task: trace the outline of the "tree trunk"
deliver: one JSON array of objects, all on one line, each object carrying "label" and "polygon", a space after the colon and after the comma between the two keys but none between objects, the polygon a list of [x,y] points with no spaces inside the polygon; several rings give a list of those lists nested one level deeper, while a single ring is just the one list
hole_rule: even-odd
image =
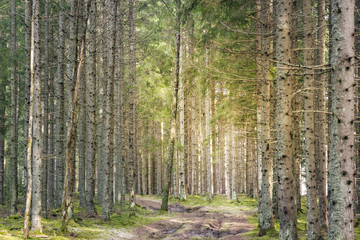
[{"label": "tree trunk", "polygon": [[32,202],[31,215],[31,229],[34,231],[40,231],[42,227],[41,220],[41,211],[42,207],[41,196],[41,177],[42,155],[41,142],[42,128],[41,89],[41,71],[40,66],[41,64],[40,57],[40,1],[39,0],[34,0],[33,4],[32,43],[32,51],[33,55],[31,58],[33,62],[32,82],[33,84],[33,99],[34,101],[32,121],[33,129],[32,138],[31,142],[34,141],[32,148],[32,183],[32,197],[30,198]]},{"label": "tree trunk", "polygon": [[130,196],[129,194],[130,202],[130,209],[134,209],[135,205],[135,189],[136,171],[135,167],[136,157],[135,141],[136,135],[136,111],[135,113],[136,105],[135,106],[136,98],[136,50],[135,48],[136,44],[135,21],[135,10],[136,0],[129,0],[129,55],[129,111],[128,115],[129,127],[129,140],[128,153],[129,175],[129,180]]},{"label": "tree trunk", "polygon": [[64,156],[64,140],[65,132],[64,109],[64,64],[65,56],[64,58],[65,46],[65,1],[61,0],[59,4],[62,9],[59,14],[58,26],[59,26],[58,32],[57,55],[57,65],[56,88],[56,105],[55,110],[56,128],[55,132],[56,140],[55,149],[56,147],[56,189],[55,193],[56,207],[60,207],[62,203],[62,196],[64,184],[64,165],[65,161]]},{"label": "tree trunk", "polygon": [[235,131],[234,126],[232,126],[231,135],[232,156],[231,167],[231,197],[232,201],[236,201],[237,200],[236,191],[235,187],[236,187],[236,167],[235,168],[236,162],[235,164],[236,158],[236,152],[235,135],[236,135]]},{"label": "tree trunk", "polygon": [[329,240],[335,239],[337,240],[354,239],[354,192],[354,151],[353,153],[354,140],[354,70],[354,1],[350,0],[335,0],[331,2],[332,13],[331,11],[331,56],[330,54],[332,92],[331,99],[332,104],[331,109],[332,113],[331,118],[330,150],[329,173],[329,227],[328,234]]},{"label": "tree trunk", "polygon": [[48,191],[47,180],[49,156],[48,152],[49,134],[49,82],[50,65],[49,50],[50,34],[49,11],[49,4],[48,0],[45,0],[45,7],[44,26],[45,34],[44,53],[44,57],[42,60],[43,64],[42,73],[42,84],[43,112],[43,131],[42,140],[43,138],[42,147],[42,155],[43,159],[42,168],[42,177],[41,181],[42,189],[41,195],[42,207],[42,216],[47,219],[47,213]]},{"label": "tree trunk", "polygon": [[291,48],[291,40],[290,36],[291,28],[290,24],[292,16],[292,0],[279,0],[277,4],[277,34],[276,38],[277,42],[277,112],[277,148],[278,186],[280,227],[279,236],[280,239],[297,239],[297,211],[295,202],[294,179],[293,172],[292,149],[292,144],[291,140],[292,134],[291,104],[292,80],[291,76],[292,72],[283,62],[292,64]]},{"label": "tree trunk", "polygon": [[184,162],[186,161],[185,156],[185,122],[184,124],[185,118],[184,120],[185,114],[185,104],[184,83],[184,79],[182,75],[183,49],[183,48],[180,42],[179,65],[179,135],[181,147],[179,154],[180,155],[179,160],[180,169],[179,167],[180,183],[179,189],[180,193],[180,201],[182,201],[186,200],[185,183],[185,177]]},{"label": "tree trunk", "polygon": [[108,0],[108,23],[109,29],[108,34],[108,67],[106,103],[105,135],[106,137],[105,148],[106,156],[104,160],[104,172],[103,176],[104,180],[104,190],[102,204],[102,219],[106,221],[110,219],[110,214],[111,208],[110,206],[112,201],[111,196],[112,187],[111,182],[111,176],[113,156],[114,151],[113,146],[113,142],[114,124],[113,113],[114,107],[113,103],[114,99],[114,89],[115,53],[116,31],[116,12],[117,5],[116,1],[112,0]]},{"label": "tree trunk", "polygon": [[[326,178],[327,173],[326,166],[327,162],[326,155],[326,125],[327,121],[325,111],[326,111],[325,88],[326,86],[325,81],[325,75],[321,70],[317,70],[315,77],[315,85],[317,90],[316,93],[318,116],[315,122],[315,128],[318,132],[317,136],[315,139],[317,152],[316,150],[317,172],[317,191],[319,202],[319,223],[321,228],[326,229],[328,224],[327,223],[327,201]],[[325,0],[318,0],[318,15],[317,48],[316,65],[320,66],[325,65],[326,33],[326,19]]]},{"label": "tree trunk", "polygon": [[96,109],[97,95],[96,72],[96,55],[97,51],[96,46],[97,41],[96,34],[96,22],[97,10],[96,1],[91,1],[91,4],[89,14],[89,32],[88,39],[89,43],[88,46],[88,81],[86,84],[87,88],[86,95],[86,101],[87,121],[86,126],[87,130],[86,139],[87,137],[86,152],[85,174],[86,180],[85,188],[86,200],[86,214],[91,217],[97,215],[97,213],[94,202],[95,194],[96,158],[97,143],[96,140]]},{"label": "tree trunk", "polygon": [[259,235],[265,234],[267,231],[274,228],[274,223],[272,209],[273,165],[271,142],[271,129],[270,125],[271,121],[271,106],[270,102],[271,96],[271,88],[270,63],[273,43],[271,38],[269,36],[272,30],[272,1],[261,0],[261,17],[262,22],[267,23],[263,26],[262,33],[262,63],[262,83],[261,90],[263,98],[262,99],[262,114],[261,124],[263,128],[263,138],[261,143],[262,155],[261,162],[262,160],[262,168],[261,175],[262,173],[261,190],[261,200],[262,222],[260,222],[260,231]]},{"label": "tree trunk", "polygon": [[173,90],[173,96],[171,108],[170,129],[169,152],[167,164],[166,169],[166,176],[165,183],[163,188],[162,197],[162,201],[161,210],[168,211],[168,199],[171,182],[171,174],[173,165],[174,151],[174,146],[176,138],[176,122],[178,99],[179,76],[180,68],[180,49],[181,37],[180,32],[181,34],[181,24],[180,20],[181,14],[180,12],[181,8],[181,1],[177,0],[176,17],[175,30],[176,28],[176,40],[175,63],[175,76],[174,80],[172,84]]},{"label": "tree trunk", "polygon": [[17,158],[18,140],[17,111],[18,105],[17,101],[18,89],[18,84],[16,74],[16,68],[17,62],[16,55],[16,0],[11,0],[11,39],[10,44],[11,66],[11,114],[10,127],[11,131],[10,148],[10,159],[9,174],[10,172],[9,181],[9,189],[10,211],[11,216],[17,213],[17,189],[18,185],[17,180]]}]

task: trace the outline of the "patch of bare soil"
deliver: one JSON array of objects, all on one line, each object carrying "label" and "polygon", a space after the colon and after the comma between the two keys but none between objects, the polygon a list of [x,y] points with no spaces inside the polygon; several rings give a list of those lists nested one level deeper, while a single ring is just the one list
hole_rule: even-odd
[{"label": "patch of bare soil", "polygon": [[[134,231],[135,238],[140,240],[151,239],[169,239],[173,240],[180,239],[214,239],[239,240],[243,239],[242,234],[253,229],[253,226],[246,221],[246,217],[247,213],[243,212],[238,212],[228,213],[226,210],[223,214],[219,208],[216,213],[204,210],[200,207],[187,207],[181,204],[173,204],[169,206],[169,212],[177,213],[169,219],[164,220],[143,226]],[[137,197],[137,204],[147,209],[156,210],[160,210],[160,202]]]}]

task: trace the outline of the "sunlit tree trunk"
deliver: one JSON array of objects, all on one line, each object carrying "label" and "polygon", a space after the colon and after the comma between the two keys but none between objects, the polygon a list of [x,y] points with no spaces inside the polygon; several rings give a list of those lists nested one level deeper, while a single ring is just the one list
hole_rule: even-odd
[{"label": "sunlit tree trunk", "polygon": [[[327,229],[327,201],[326,178],[327,172],[326,165],[327,161],[326,152],[326,125],[327,121],[325,112],[326,108],[325,91],[326,84],[325,83],[325,79],[326,75],[322,71],[324,70],[317,70],[315,77],[316,94],[317,110],[318,110],[317,117],[315,120],[315,129],[317,130],[316,139],[315,137],[316,143],[317,179],[317,190],[319,202],[319,223],[322,228]],[[318,14],[317,47],[316,65],[320,66],[325,65],[326,35],[326,19],[325,0],[319,0],[317,8]]]},{"label": "sunlit tree trunk", "polygon": [[173,96],[171,108],[170,129],[169,152],[166,169],[166,177],[163,189],[162,196],[162,201],[161,210],[168,211],[168,199],[171,181],[171,174],[173,165],[174,151],[174,146],[176,138],[176,122],[178,99],[179,76],[180,66],[180,46],[181,40],[180,36],[181,30],[181,24],[180,19],[181,15],[180,11],[181,7],[181,1],[177,0],[176,5],[177,3],[176,14],[176,21],[175,25],[176,33],[175,69],[175,77],[172,84],[173,90]]},{"label": "sunlit tree trunk", "polygon": [[276,41],[277,63],[277,155],[278,177],[278,186],[280,226],[279,237],[281,239],[297,239],[297,212],[295,200],[292,152],[292,143],[291,139],[292,131],[291,106],[291,100],[292,86],[291,77],[292,71],[285,63],[292,63],[291,48],[291,40],[290,36],[291,26],[290,26],[292,15],[292,0],[279,0],[277,3],[277,17],[276,15],[277,23],[276,25],[277,29]]},{"label": "sunlit tree trunk", "polygon": [[331,111],[332,113],[331,117],[329,173],[328,185],[329,199],[329,221],[328,236],[329,240],[337,240],[354,239],[354,168],[354,116],[354,59],[354,1],[350,0],[335,0],[331,2],[332,11],[330,20],[331,26],[331,55],[330,55],[332,94],[331,95]]},{"label": "sunlit tree trunk", "polygon": [[41,143],[42,127],[41,91],[41,71],[40,66],[41,64],[40,57],[40,1],[39,0],[34,0],[32,9],[33,13],[32,22],[33,20],[32,26],[33,70],[33,81],[32,79],[33,87],[33,101],[34,101],[32,121],[33,127],[32,139],[33,143],[32,150],[32,197],[30,198],[32,202],[31,213],[31,228],[33,231],[37,231],[41,230],[42,226],[41,221],[41,204],[42,206],[41,197],[41,177],[42,155]]}]

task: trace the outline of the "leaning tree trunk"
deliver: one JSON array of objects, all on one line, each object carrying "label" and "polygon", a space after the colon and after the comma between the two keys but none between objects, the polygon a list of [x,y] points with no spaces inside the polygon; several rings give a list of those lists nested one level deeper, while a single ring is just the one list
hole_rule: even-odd
[{"label": "leaning tree trunk", "polygon": [[332,113],[331,118],[329,176],[328,184],[329,188],[329,221],[328,236],[329,240],[337,240],[354,239],[354,168],[354,104],[354,88],[355,84],[354,77],[354,63],[355,59],[354,46],[354,0],[335,0],[331,2],[332,13],[331,11],[331,53],[330,57],[332,93],[331,98],[332,103],[331,108]]}]

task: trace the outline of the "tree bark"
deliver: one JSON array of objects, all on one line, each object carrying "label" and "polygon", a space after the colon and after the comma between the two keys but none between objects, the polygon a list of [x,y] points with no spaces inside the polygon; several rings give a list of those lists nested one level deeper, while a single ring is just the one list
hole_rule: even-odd
[{"label": "tree bark", "polygon": [[[317,70],[315,77],[315,85],[317,90],[316,92],[317,110],[318,110],[315,128],[318,131],[317,138],[315,138],[317,152],[316,150],[317,172],[317,191],[319,202],[319,223],[321,228],[326,229],[328,224],[327,221],[327,200],[326,179],[327,171],[326,166],[327,162],[326,153],[326,127],[327,121],[325,112],[326,108],[325,92],[326,84],[325,79],[326,75],[321,70]],[[316,58],[317,60],[316,65],[320,66],[325,65],[326,35],[326,19],[325,0],[319,0],[317,9],[318,13],[317,50],[317,54]]]},{"label": "tree bark", "polygon": [[136,111],[135,113],[136,105],[136,50],[135,48],[136,44],[135,21],[135,12],[136,0],[129,0],[129,55],[129,111],[128,115],[129,127],[129,140],[128,153],[129,175],[130,203],[130,209],[134,209],[135,205],[135,190],[136,170],[135,168],[136,158],[135,140],[136,136]]},{"label": "tree bark", "polygon": [[292,132],[291,105],[292,79],[291,77],[292,71],[283,63],[292,63],[293,60],[291,54],[291,40],[290,36],[291,28],[290,24],[292,16],[292,0],[279,0],[277,3],[277,34],[276,38],[277,42],[277,112],[277,151],[278,180],[279,212],[280,224],[279,239],[297,239],[297,211],[294,197],[295,193],[293,184],[294,182],[292,154],[292,140],[291,142]]},{"label": "tree bark", "polygon": [[65,50],[65,1],[61,0],[59,4],[62,9],[59,14],[58,27],[57,59],[57,65],[56,88],[56,104],[55,111],[56,127],[55,132],[56,142],[55,146],[56,150],[56,189],[55,193],[56,207],[60,207],[62,203],[62,196],[64,184],[64,166],[65,162],[64,155],[64,140],[65,132],[64,109],[64,64],[65,56],[64,58]]},{"label": "tree bark", "polygon": [[97,213],[94,202],[95,194],[95,187],[96,165],[96,152],[97,148],[96,135],[96,109],[97,95],[96,72],[96,68],[97,64],[96,59],[97,50],[96,45],[97,41],[96,30],[96,24],[97,8],[96,1],[91,1],[91,4],[89,14],[89,18],[88,51],[88,76],[86,86],[87,86],[86,97],[86,102],[87,120],[86,124],[87,132],[86,136],[87,140],[85,158],[86,156],[85,169],[85,180],[86,178],[85,187],[86,209],[86,213],[88,216],[93,217],[97,215]]},{"label": "tree bark", "polygon": [[34,102],[33,111],[33,129],[32,138],[34,139],[29,141],[33,141],[32,152],[32,197],[29,199],[32,201],[31,216],[31,229],[34,231],[40,231],[42,227],[41,220],[41,211],[42,207],[41,196],[41,177],[42,155],[41,143],[42,127],[42,120],[41,97],[41,80],[40,41],[40,0],[33,0],[33,11],[32,36],[33,70],[32,74],[33,92],[33,98]]},{"label": "tree bark", "polygon": [[171,108],[170,129],[169,150],[168,148],[169,153],[168,158],[166,169],[166,176],[165,183],[163,188],[162,197],[162,201],[161,210],[168,211],[168,201],[169,193],[171,182],[171,174],[173,166],[174,154],[174,146],[176,138],[176,122],[178,99],[179,78],[180,62],[180,52],[181,34],[180,36],[181,30],[181,24],[180,20],[181,16],[180,9],[181,11],[181,1],[177,0],[176,5],[177,3],[176,12],[176,21],[175,25],[176,33],[176,38],[175,61],[175,76],[172,84],[173,90],[173,95]]},{"label": "tree bark", "polygon": [[17,212],[17,190],[18,186],[17,179],[17,160],[18,140],[17,111],[18,105],[17,101],[18,89],[18,81],[16,75],[16,67],[17,63],[16,54],[16,0],[12,0],[11,3],[11,37],[10,46],[11,68],[11,113],[10,128],[11,132],[10,147],[10,159],[9,174],[10,172],[9,181],[9,190],[10,210],[10,214],[13,215]]},{"label": "tree bark", "polygon": [[354,151],[354,88],[355,84],[354,77],[354,0],[335,0],[330,3],[332,9],[330,23],[331,21],[331,56],[330,54],[332,92],[331,97],[331,109],[332,113],[331,118],[330,145],[329,176],[328,182],[329,190],[329,223],[328,236],[329,240],[335,239],[339,240],[354,239],[354,198]]}]

